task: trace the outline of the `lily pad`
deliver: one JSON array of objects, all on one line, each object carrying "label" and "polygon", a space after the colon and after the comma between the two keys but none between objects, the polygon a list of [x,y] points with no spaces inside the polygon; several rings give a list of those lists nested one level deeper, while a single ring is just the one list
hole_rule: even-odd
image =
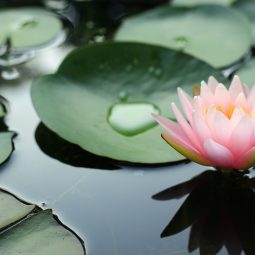
[{"label": "lily pad", "polygon": [[252,59],[241,67],[236,73],[241,78],[242,82],[246,83],[249,87],[252,87],[255,83],[255,60],[254,58]]},{"label": "lily pad", "polygon": [[255,45],[255,17],[254,13],[255,7],[255,1],[253,0],[239,0],[235,2],[233,6],[237,8],[240,11],[244,13],[244,15],[246,15],[251,22],[252,24],[253,41],[253,45]]},{"label": "lily pad", "polygon": [[11,155],[14,149],[14,146],[12,141],[16,134],[15,132],[8,131],[6,132],[0,132],[0,164],[4,163]]},{"label": "lily pad", "polygon": [[62,225],[52,214],[51,210],[42,210],[34,205],[25,203],[6,191],[0,190],[0,215],[1,213],[0,222],[0,250],[1,254],[10,255],[18,254],[35,255],[43,255],[47,254],[51,255],[56,254],[68,255],[72,254],[77,255],[85,255],[85,250],[81,242],[76,235]]},{"label": "lily pad", "polygon": [[226,5],[227,6],[232,4],[237,0],[173,0],[172,3],[175,6],[193,6],[197,5],[212,4]]},{"label": "lily pad", "polygon": [[193,85],[198,83],[212,75],[225,82],[224,77],[217,71],[208,65],[185,54],[156,46],[152,46],[136,43],[101,43],[76,49],[64,60],[56,74],[43,76],[35,80],[32,85],[32,102],[43,123],[50,129],[69,142],[73,143],[94,154],[118,160],[136,163],[163,163],[182,160],[183,156],[172,149],[160,138],[161,128],[156,126],[133,136],[127,136],[115,131],[107,121],[109,109],[125,97],[126,102],[147,102],[155,105],[163,115],[171,117],[169,108],[170,102],[177,100],[176,90],[177,86],[183,86],[186,91],[191,93]]},{"label": "lily pad", "polygon": [[209,5],[190,8],[173,7],[166,5],[126,19],[120,27],[115,35],[115,39],[119,41],[124,41],[143,42],[167,47],[188,53],[218,68],[227,66],[241,59],[249,50],[252,40],[252,35],[251,26],[247,18],[240,12],[231,8],[218,5]]},{"label": "lily pad", "polygon": [[0,44],[4,44],[7,38],[11,39],[11,43],[14,48],[23,48],[38,47],[51,42],[52,41],[57,38],[62,29],[62,24],[58,17],[50,12],[44,9],[40,8],[25,7],[27,8],[2,9],[0,12],[0,24],[2,24],[0,28]]},{"label": "lily pad", "polygon": [[11,155],[14,149],[13,139],[16,135],[16,133],[8,130],[8,126],[5,124],[4,119],[7,113],[5,103],[6,101],[7,103],[6,99],[0,96],[0,165],[7,161]]}]

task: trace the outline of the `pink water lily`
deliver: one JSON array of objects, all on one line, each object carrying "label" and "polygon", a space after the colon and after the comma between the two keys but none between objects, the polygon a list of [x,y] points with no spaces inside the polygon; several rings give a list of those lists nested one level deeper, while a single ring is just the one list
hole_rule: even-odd
[{"label": "pink water lily", "polygon": [[184,114],[180,112],[175,103],[171,104],[172,110],[176,118],[176,122],[155,114],[153,116],[166,131],[162,136],[172,147],[189,159],[199,164],[227,169],[245,170],[255,165],[255,85],[250,91],[246,86],[242,84],[238,76],[234,76],[229,89],[217,81],[214,77],[210,77],[207,84],[202,81],[199,95],[192,97],[187,94],[180,88],[178,88],[178,93]]}]

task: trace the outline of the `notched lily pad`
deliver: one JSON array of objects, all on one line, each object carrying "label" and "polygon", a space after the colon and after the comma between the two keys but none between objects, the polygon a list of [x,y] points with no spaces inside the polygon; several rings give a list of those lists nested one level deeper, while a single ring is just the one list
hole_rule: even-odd
[{"label": "notched lily pad", "polygon": [[[125,99],[125,103],[145,102],[154,106],[164,115],[171,117],[169,107],[171,101],[177,101],[176,86],[183,86],[187,92],[191,92],[194,84],[198,84],[212,74],[224,82],[224,77],[217,71],[208,65],[185,54],[160,47],[134,43],[103,43],[84,47],[73,51],[64,61],[56,74],[41,77],[33,82],[32,89],[32,100],[35,108],[43,123],[50,129],[69,142],[77,144],[87,151],[102,156],[121,161],[136,163],[162,163],[178,161],[184,159],[181,155],[172,149],[160,138],[161,128],[157,126],[144,129],[144,125],[134,136],[128,136],[117,131],[108,123],[108,110]],[[135,123],[135,129],[138,122],[134,122],[135,114],[128,116],[130,123]],[[121,124],[128,123],[126,118]]]},{"label": "notched lily pad", "polygon": [[11,155],[14,149],[14,145],[13,140],[16,135],[16,133],[8,130],[8,126],[5,124],[4,119],[7,113],[6,107],[5,104],[7,103],[6,99],[0,96],[0,165],[7,161]]},{"label": "notched lily pad", "polygon": [[192,6],[208,4],[214,4],[225,5],[227,6],[232,4],[237,0],[173,0],[172,3],[175,6]]},{"label": "notched lily pad", "polygon": [[7,38],[11,39],[11,43],[14,48],[19,48],[38,47],[44,44],[49,43],[58,37],[59,33],[60,33],[62,28],[62,24],[60,20],[52,13],[42,8],[30,7],[23,7],[25,8],[20,8],[4,9],[0,10],[0,24],[2,24],[0,28],[0,44],[4,44]]},{"label": "notched lily pad", "polygon": [[252,25],[253,41],[253,46],[255,46],[255,17],[254,13],[255,7],[255,1],[253,0],[238,0],[232,5],[240,11],[244,13],[250,21]]},{"label": "notched lily pad", "polygon": [[62,225],[56,217],[52,215],[51,210],[43,210],[31,204],[26,203],[9,193],[3,190],[0,190],[0,250],[1,254],[10,255],[18,254],[31,255],[43,255],[47,254],[52,255],[58,254],[67,255],[73,254],[74,255],[84,255],[85,251],[84,246],[76,235]]},{"label": "notched lily pad", "polygon": [[252,37],[252,33],[250,24],[247,18],[240,12],[231,8],[218,5],[213,5],[199,6],[191,8],[171,7],[169,4],[126,19],[120,27],[115,35],[115,39],[119,41],[128,41],[148,43],[167,47],[178,50],[183,51],[203,60],[217,68],[227,66],[239,60],[248,52],[251,45]]},{"label": "notched lily pad", "polygon": [[241,67],[236,73],[241,78],[242,82],[246,83],[249,87],[252,87],[255,83],[255,60],[254,58],[250,60],[242,66]]}]

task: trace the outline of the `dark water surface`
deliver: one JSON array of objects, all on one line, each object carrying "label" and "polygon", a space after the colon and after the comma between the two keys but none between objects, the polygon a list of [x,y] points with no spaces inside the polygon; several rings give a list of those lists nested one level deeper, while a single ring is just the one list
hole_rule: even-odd
[{"label": "dark water surface", "polygon": [[[10,101],[9,112],[6,120],[11,130],[17,131],[18,135],[15,139],[15,150],[11,158],[0,170],[0,187],[12,192],[24,199],[45,208],[52,208],[55,214],[81,237],[85,242],[87,254],[92,255],[155,255],[188,254],[189,228],[172,236],[161,238],[161,234],[192,189],[190,185],[185,185],[175,192],[164,194],[156,199],[174,198],[166,201],[160,201],[152,199],[153,195],[165,189],[187,181],[206,170],[206,168],[192,163],[182,163],[177,165],[156,167],[130,166],[118,166],[114,163],[81,151],[61,141],[42,125],[33,108],[30,96],[31,79],[41,74],[54,72],[64,57],[74,46],[70,43],[55,49],[50,49],[37,55],[37,57],[20,68],[21,76],[20,80],[9,82],[1,80],[0,93]],[[214,201],[216,206],[223,208],[219,201],[206,196],[214,192],[214,187],[201,187],[201,192],[194,198],[201,208],[210,206],[207,201]],[[208,218],[214,223],[208,224],[207,233],[209,245],[219,245],[210,243],[210,236],[222,235],[221,227],[215,230],[214,226],[220,222],[224,228],[224,223],[216,207],[215,214]],[[229,181],[219,180],[213,175],[212,179],[223,186],[223,190],[217,191],[221,197],[221,192],[232,190],[232,186],[224,185]],[[66,152],[53,153],[62,146],[65,147]],[[216,254],[228,254],[225,248]],[[205,218],[206,212],[202,211],[199,219]],[[201,201],[199,195],[204,192],[205,199]],[[229,254],[238,254],[238,244],[236,250]],[[188,218],[191,211],[184,211],[188,215],[182,219]],[[199,254],[198,249],[191,254]],[[238,225],[243,224],[237,219]],[[246,232],[240,232],[244,237]],[[174,199],[177,195],[180,199]],[[51,157],[44,153],[51,154]],[[211,207],[215,208],[212,202]]]},{"label": "dark water surface", "polygon": [[[85,166],[77,167],[65,164],[44,154],[35,141],[35,132],[40,122],[31,103],[30,93],[31,78],[23,81],[11,82],[1,82],[1,94],[10,101],[10,109],[7,118],[7,123],[11,129],[17,131],[18,135],[15,141],[15,150],[10,160],[1,167],[0,178],[0,186],[19,195],[24,199],[47,208],[52,208],[57,215],[84,240],[88,254],[103,255],[121,254],[125,255],[134,254],[187,254],[187,244],[189,231],[185,231],[172,237],[160,238],[161,233],[182,203],[184,199],[165,201],[157,201],[150,198],[155,194],[167,188],[186,181],[205,170],[205,168],[192,163],[150,168],[146,167],[127,167],[121,166],[121,169],[111,170],[98,170],[95,164],[91,164],[90,168]],[[42,53],[37,58],[30,62],[20,71],[25,73],[32,67],[34,71],[43,72],[54,71],[69,48],[61,47],[61,48]],[[99,157],[97,163],[101,161]]]}]

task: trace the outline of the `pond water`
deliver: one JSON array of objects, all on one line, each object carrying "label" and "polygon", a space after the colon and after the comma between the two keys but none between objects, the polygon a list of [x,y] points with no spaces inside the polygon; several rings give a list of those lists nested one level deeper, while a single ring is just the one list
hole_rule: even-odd
[{"label": "pond water", "polygon": [[[128,166],[118,165],[114,162],[80,151],[76,148],[70,149],[70,144],[60,141],[63,151],[54,156],[48,156],[45,152],[53,155],[56,144],[50,144],[59,139],[40,123],[31,102],[30,89],[32,78],[42,74],[54,72],[64,57],[74,46],[70,43],[57,48],[41,52],[31,61],[19,68],[21,77],[18,81],[1,81],[0,93],[9,100],[9,113],[6,120],[11,130],[17,131],[18,135],[15,139],[15,150],[10,160],[0,168],[0,187],[12,192],[27,201],[35,203],[44,208],[52,208],[54,213],[67,225],[77,233],[85,243],[87,254],[92,255],[131,255],[153,255],[188,254],[189,228],[173,236],[161,238],[161,234],[184,201],[187,195],[181,196],[177,199],[161,201],[151,198],[157,193],[165,189],[186,181],[203,172],[207,168],[191,163],[182,163],[174,165],[156,166],[151,167],[141,166]],[[228,254],[224,248],[217,254]],[[198,249],[191,254],[199,254]],[[82,160],[83,155],[86,160]]]}]

